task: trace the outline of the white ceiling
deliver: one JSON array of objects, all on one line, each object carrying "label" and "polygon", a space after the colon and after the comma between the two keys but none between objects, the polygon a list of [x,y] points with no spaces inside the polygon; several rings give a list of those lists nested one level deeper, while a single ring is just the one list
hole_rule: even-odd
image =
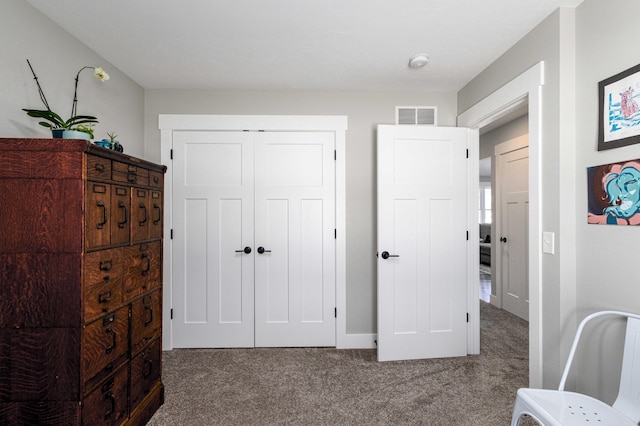
[{"label": "white ceiling", "polygon": [[[561,6],[576,6],[581,0],[150,0],[26,0],[146,89],[401,91],[447,92],[457,91],[557,8]],[[430,64],[423,69],[410,69],[407,65],[409,57],[416,53],[428,53]]]}]

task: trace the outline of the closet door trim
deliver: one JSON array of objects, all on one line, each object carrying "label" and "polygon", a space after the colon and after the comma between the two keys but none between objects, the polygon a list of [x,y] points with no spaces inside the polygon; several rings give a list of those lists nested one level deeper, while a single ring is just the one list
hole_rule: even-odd
[{"label": "closet door trim", "polygon": [[[158,120],[161,137],[161,162],[167,165],[167,177],[165,187],[164,209],[166,213],[164,222],[165,234],[170,237],[164,240],[164,274],[165,280],[163,288],[164,294],[163,315],[165,324],[171,324],[172,288],[171,278],[172,274],[172,239],[171,241],[173,191],[171,178],[172,174],[172,159],[173,133],[183,130],[235,131],[329,131],[335,134],[335,178],[336,240],[336,348],[347,348],[353,346],[346,331],[346,181],[345,169],[346,141],[345,135],[348,125],[347,116],[234,115],[160,114]],[[166,327],[163,333],[163,350],[173,350],[173,335],[171,327]]]}]

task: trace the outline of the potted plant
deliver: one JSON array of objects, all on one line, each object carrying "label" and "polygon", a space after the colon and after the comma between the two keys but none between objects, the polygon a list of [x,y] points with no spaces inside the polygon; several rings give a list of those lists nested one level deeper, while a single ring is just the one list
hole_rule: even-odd
[{"label": "potted plant", "polygon": [[94,70],[94,76],[104,82],[110,78],[108,74],[100,67],[85,66],[78,71],[75,80],[74,96],[70,119],[65,120],[58,114],[51,109],[46,98],[33,68],[27,58],[27,61],[37,85],[40,97],[46,109],[42,110],[22,108],[30,117],[44,119],[39,124],[52,130],[53,137],[62,137],[63,131],[75,130],[89,134],[92,139],[93,125],[99,122],[95,116],[85,115],[77,115],[77,93],[79,77],[80,73],[85,69],[89,68]]},{"label": "potted plant", "polygon": [[120,144],[118,140],[116,140],[117,134],[116,135],[114,131],[106,134],[108,135],[110,139],[111,149],[112,149],[118,152],[123,152],[123,148],[121,144]]},{"label": "potted plant", "polygon": [[80,124],[71,129],[63,131],[62,138],[73,139],[85,139],[90,140],[94,138],[94,128],[93,130],[94,122],[84,124]]}]

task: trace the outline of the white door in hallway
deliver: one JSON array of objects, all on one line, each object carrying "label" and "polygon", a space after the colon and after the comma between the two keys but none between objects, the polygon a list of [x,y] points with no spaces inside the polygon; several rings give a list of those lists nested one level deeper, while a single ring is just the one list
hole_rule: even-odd
[{"label": "white door in hallway", "polygon": [[502,308],[528,321],[529,317],[528,249],[529,245],[528,236],[529,220],[528,216],[529,206],[528,177],[529,170],[528,165],[528,147],[524,146],[517,149],[502,153],[498,157],[497,181],[500,193],[500,233],[499,237],[500,269],[500,277],[502,293]]},{"label": "white door in hallway", "polygon": [[327,132],[264,132],[256,135],[255,192],[256,196],[255,237],[256,253],[255,262],[255,308],[256,346],[335,346],[335,212],[334,135]]},{"label": "white door in hallway", "polygon": [[174,133],[173,178],[174,261],[173,268],[173,342],[175,347],[329,346],[335,346],[335,272],[334,139],[332,133],[296,132],[226,132],[186,131]]},{"label": "white door in hallway", "polygon": [[[464,128],[450,128],[379,125],[378,130],[378,279],[378,357],[379,361],[460,356],[467,356],[467,320],[468,258],[471,247],[467,238],[469,227],[468,179],[470,166],[467,151],[475,134]],[[477,237],[472,248],[477,250]]]}]

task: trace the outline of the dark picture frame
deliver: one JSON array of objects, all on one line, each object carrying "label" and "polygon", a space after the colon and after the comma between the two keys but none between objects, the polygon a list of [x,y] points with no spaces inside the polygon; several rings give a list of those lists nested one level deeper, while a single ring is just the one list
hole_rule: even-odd
[{"label": "dark picture frame", "polygon": [[621,147],[640,143],[640,64],[639,64],[598,83],[599,107],[598,151]]}]

